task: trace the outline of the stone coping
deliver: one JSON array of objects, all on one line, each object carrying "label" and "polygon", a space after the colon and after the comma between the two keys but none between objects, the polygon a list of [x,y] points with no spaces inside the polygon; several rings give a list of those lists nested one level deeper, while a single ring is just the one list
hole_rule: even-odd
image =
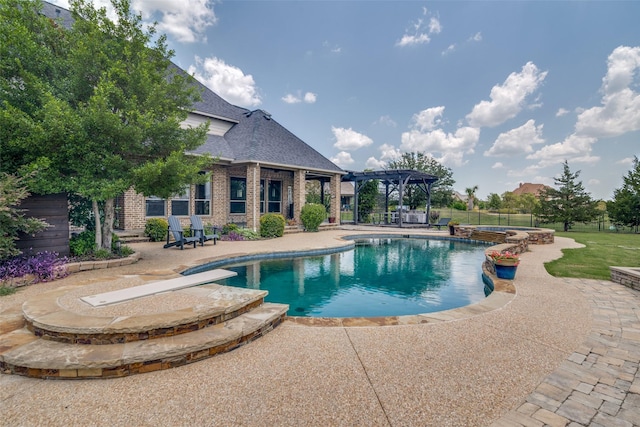
[{"label": "stone coping", "polygon": [[174,291],[177,294],[185,294],[197,297],[199,301],[197,305],[158,313],[123,316],[119,315],[107,316],[81,314],[62,306],[59,300],[76,287],[64,287],[44,293],[28,300],[23,304],[22,311],[27,327],[35,336],[54,341],[76,344],[92,344],[96,345],[122,343],[173,336],[195,331],[227,321],[262,305],[266,291],[227,287],[215,284],[210,284],[191,289],[190,288]]}]

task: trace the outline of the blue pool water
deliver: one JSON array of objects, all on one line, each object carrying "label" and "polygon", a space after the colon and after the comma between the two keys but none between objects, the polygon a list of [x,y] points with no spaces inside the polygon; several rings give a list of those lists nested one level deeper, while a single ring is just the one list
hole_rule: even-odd
[{"label": "blue pool water", "polygon": [[291,316],[330,317],[366,317],[406,315],[433,312],[464,306],[482,300],[485,296],[481,267],[484,256],[485,245],[448,240],[410,239],[397,239],[385,238],[357,240],[353,249],[328,255],[251,261],[233,265],[216,266],[237,272],[238,276],[219,282],[231,286],[269,290],[266,301],[290,304],[290,308],[287,314]]}]

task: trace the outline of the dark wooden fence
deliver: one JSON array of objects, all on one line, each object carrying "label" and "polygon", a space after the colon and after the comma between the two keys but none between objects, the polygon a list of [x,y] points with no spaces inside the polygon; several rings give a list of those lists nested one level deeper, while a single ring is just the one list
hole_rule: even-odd
[{"label": "dark wooden fence", "polygon": [[34,252],[41,252],[45,251],[56,252],[63,256],[69,255],[69,232],[68,209],[67,197],[65,193],[41,196],[32,194],[29,198],[23,200],[19,207],[25,210],[25,215],[29,217],[33,217],[41,219],[47,222],[51,226],[34,236],[21,234],[15,245],[24,252],[31,250]]}]

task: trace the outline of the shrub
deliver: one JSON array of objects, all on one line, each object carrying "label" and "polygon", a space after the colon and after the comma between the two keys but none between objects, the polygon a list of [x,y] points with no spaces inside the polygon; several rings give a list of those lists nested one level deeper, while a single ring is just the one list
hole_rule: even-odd
[{"label": "shrub", "polygon": [[14,288],[10,287],[0,286],[0,296],[4,296],[13,294],[14,293],[18,291]]},{"label": "shrub", "polygon": [[110,251],[106,249],[103,248],[96,250],[94,253],[95,258],[102,259],[106,259],[110,258],[112,254],[111,251]]},{"label": "shrub", "polygon": [[317,231],[320,224],[325,220],[326,216],[326,210],[324,206],[320,204],[315,204],[307,204],[304,206],[302,208],[300,217],[305,229],[308,231]]},{"label": "shrub", "polygon": [[124,257],[127,257],[131,255],[136,252],[132,249],[132,248],[126,245],[122,245],[120,249],[120,255]]},{"label": "shrub", "polygon": [[248,229],[239,229],[236,233],[241,235],[244,239],[245,240],[258,240],[260,237],[260,235],[252,230]]},{"label": "shrub", "polygon": [[52,280],[58,277],[62,277],[66,275],[66,271],[63,267],[67,261],[66,257],[60,258],[57,253],[49,252],[44,251],[36,254],[20,255],[3,261],[0,265],[0,282],[29,275],[34,276],[34,283]]},{"label": "shrub", "polygon": [[238,225],[233,223],[227,223],[229,224],[225,224],[222,228],[222,232],[220,232],[224,235],[227,235],[231,233],[232,232],[237,232],[239,229]]},{"label": "shrub", "polygon": [[69,242],[71,255],[80,257],[85,256],[92,254],[95,248],[95,232],[87,230],[76,235],[72,237]]},{"label": "shrub", "polygon": [[260,219],[260,236],[265,238],[282,237],[284,233],[285,223],[284,217],[281,214],[269,213],[264,215]]},{"label": "shrub", "polygon": [[168,222],[163,218],[152,218],[147,220],[145,226],[144,235],[149,237],[151,241],[155,242],[162,241],[165,239],[168,228]]}]

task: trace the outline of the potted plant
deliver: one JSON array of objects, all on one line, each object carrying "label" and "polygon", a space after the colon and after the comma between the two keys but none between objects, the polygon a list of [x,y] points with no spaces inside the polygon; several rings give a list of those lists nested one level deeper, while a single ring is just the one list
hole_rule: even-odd
[{"label": "potted plant", "polygon": [[453,220],[452,220],[448,222],[449,232],[452,237],[455,233],[455,226],[459,225],[459,221]]},{"label": "potted plant", "polygon": [[488,254],[491,259],[495,267],[496,275],[498,278],[512,280],[514,279],[520,260],[519,255],[508,251],[501,252],[493,251]]}]

